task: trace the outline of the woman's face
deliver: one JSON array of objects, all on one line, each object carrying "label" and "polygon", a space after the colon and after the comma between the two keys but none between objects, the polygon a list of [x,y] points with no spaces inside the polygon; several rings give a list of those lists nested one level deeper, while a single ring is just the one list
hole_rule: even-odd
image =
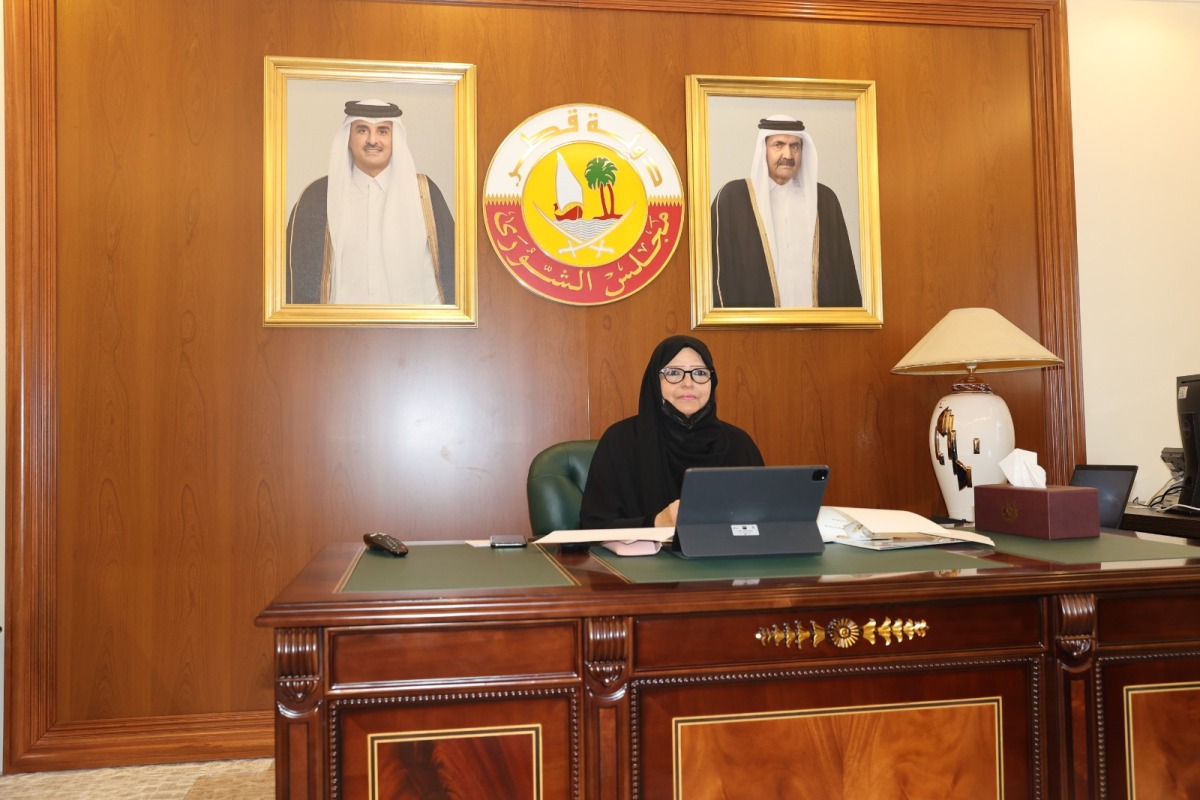
[{"label": "woman's face", "polygon": [[[712,381],[701,384],[695,382],[689,372],[678,385],[669,383],[660,374],[660,384],[662,396],[684,415],[690,417],[708,403],[712,389]],[[685,370],[708,367],[700,356],[694,349],[685,347],[670,360],[664,367],[673,367]]]}]

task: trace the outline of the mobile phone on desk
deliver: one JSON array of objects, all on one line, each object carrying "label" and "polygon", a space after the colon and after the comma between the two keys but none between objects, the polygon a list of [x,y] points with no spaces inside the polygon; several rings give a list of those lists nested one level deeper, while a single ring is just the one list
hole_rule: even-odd
[{"label": "mobile phone on desk", "polygon": [[492,548],[502,549],[513,548],[522,548],[527,546],[528,541],[523,535],[492,535],[490,538],[490,544]]}]

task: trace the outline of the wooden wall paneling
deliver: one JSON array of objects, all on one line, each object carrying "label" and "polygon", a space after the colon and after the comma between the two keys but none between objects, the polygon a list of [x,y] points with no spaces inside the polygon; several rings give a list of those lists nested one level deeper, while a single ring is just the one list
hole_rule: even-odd
[{"label": "wooden wall paneling", "polygon": [[33,1],[4,3],[6,190],[6,409],[7,431],[6,478],[5,771],[54,724],[56,586],[57,572],[55,565],[57,444],[55,439],[56,401],[56,270],[55,139],[37,133],[55,129],[55,15],[52,3]]},{"label": "wooden wall paneling", "polygon": [[1059,444],[1049,449],[1045,463],[1051,482],[1066,483],[1075,465],[1087,462],[1084,424],[1079,309],[1078,258],[1076,238],[1071,117],[1066,26],[1066,2],[1054,5],[1030,30],[1032,63],[1035,70],[1031,87],[1035,102],[1033,132],[1037,161],[1040,303],[1044,344],[1065,360],[1065,367],[1043,371],[1046,387],[1046,441]]},{"label": "wooden wall paneling", "polygon": [[1069,138],[1062,6],[1056,2],[948,4],[726,2],[697,9],[674,0],[474,3],[296,2],[249,7],[227,0],[150,7],[11,0],[6,4],[9,185],[9,729],[5,768],[21,770],[262,754],[270,749],[271,644],[252,618],[322,545],[381,527],[410,538],[451,538],[525,529],[524,470],[533,454],[553,441],[599,435],[609,423],[635,412],[638,384],[649,351],[662,336],[690,331],[687,239],[654,283],[621,303],[582,309],[547,302],[512,281],[480,232],[478,330],[264,329],[261,324],[261,67],[264,54],[477,63],[479,180],[499,142],[523,119],[552,105],[580,101],[619,108],[656,132],[687,175],[683,79],[689,73],[866,77],[878,80],[885,325],[881,331],[705,330],[721,370],[720,415],[754,433],[770,463],[830,463],[835,470],[829,498],[937,512],[940,504],[924,450],[925,421],[946,382],[890,375],[890,367],[948,308],[990,304],[1069,359],[1065,370],[998,377],[994,383],[1013,409],[1020,446],[1045,452],[1051,464],[1072,463],[1081,443]]}]

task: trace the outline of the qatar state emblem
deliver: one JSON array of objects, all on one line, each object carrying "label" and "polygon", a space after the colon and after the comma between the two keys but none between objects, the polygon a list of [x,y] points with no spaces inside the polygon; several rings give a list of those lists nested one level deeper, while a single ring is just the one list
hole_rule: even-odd
[{"label": "qatar state emblem", "polygon": [[680,178],[670,155],[657,138],[636,120],[606,107],[576,104],[548,109],[526,120],[503,141],[492,160],[485,180],[483,205],[486,229],[495,252],[511,274],[527,288],[554,301],[577,305],[595,305],[613,302],[639,291],[659,274],[679,244],[684,210]]}]

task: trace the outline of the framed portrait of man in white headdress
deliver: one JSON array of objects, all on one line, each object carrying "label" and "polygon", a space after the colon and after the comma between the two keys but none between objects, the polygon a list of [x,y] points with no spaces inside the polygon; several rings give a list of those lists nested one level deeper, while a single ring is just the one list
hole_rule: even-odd
[{"label": "framed portrait of man in white headdress", "polygon": [[268,56],[265,60],[264,125],[264,324],[269,326],[374,325],[475,327],[476,323],[476,263],[475,67],[467,64],[356,61]]},{"label": "framed portrait of man in white headdress", "polygon": [[691,75],[687,79],[691,253],[692,321],[695,328],[732,326],[831,327],[878,328],[882,323],[875,98],[874,81],[829,80]]}]

